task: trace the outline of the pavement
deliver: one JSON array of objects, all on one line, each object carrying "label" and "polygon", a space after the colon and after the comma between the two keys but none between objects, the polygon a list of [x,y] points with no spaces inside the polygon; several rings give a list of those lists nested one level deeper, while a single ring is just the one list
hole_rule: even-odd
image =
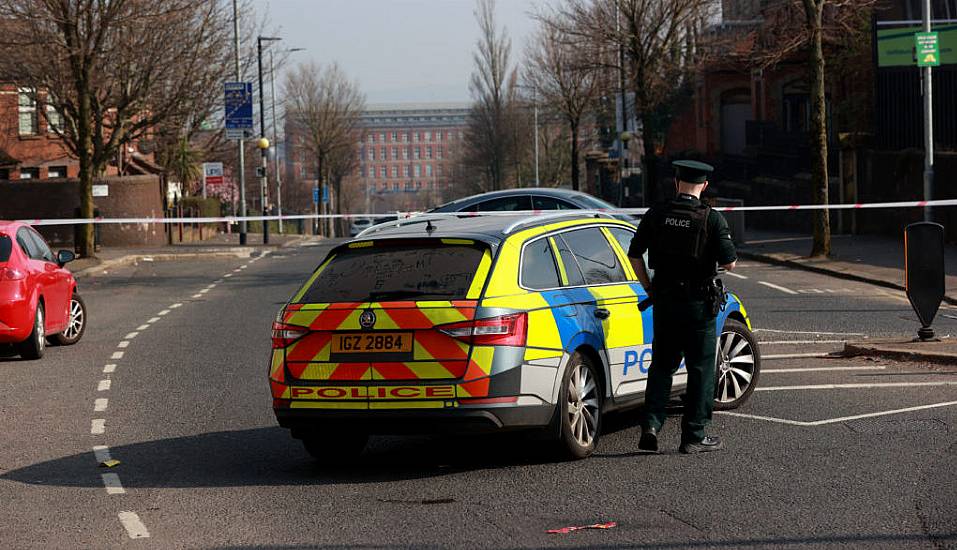
[{"label": "pavement", "polygon": [[207,240],[154,247],[117,247],[103,248],[97,252],[95,257],[77,259],[68,266],[75,276],[86,276],[98,274],[123,266],[143,262],[221,257],[248,258],[268,250],[274,250],[307,242],[320,240],[323,238],[310,235],[270,234],[270,244],[263,244],[263,234],[248,233],[246,246],[239,245],[239,233],[219,234]]},{"label": "pavement", "polygon": [[[903,238],[863,235],[832,235],[832,254],[828,257],[808,257],[812,242],[811,236],[783,232],[748,230],[745,243],[738,247],[739,256],[744,259],[803,270],[848,280],[863,282],[897,290],[904,290],[904,257]],[[905,338],[895,338],[847,342],[842,352],[847,356],[867,356],[955,365],[957,361],[957,338],[945,337],[929,341]],[[952,305],[957,304],[957,246],[947,245],[945,249],[945,291],[944,302]]]}]

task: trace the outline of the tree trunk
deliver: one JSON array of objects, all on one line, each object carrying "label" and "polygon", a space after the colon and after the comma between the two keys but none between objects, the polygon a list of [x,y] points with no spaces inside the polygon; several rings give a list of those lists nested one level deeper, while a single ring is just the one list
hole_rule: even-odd
[{"label": "tree trunk", "polygon": [[643,171],[642,177],[643,187],[643,200],[644,206],[649,206],[654,204],[660,200],[658,196],[657,165],[653,130],[649,121],[650,117],[644,116],[642,119],[642,131],[643,153],[642,157]]},{"label": "tree trunk", "polygon": [[[579,148],[578,123],[577,120],[570,123],[571,139],[571,171],[572,189],[577,191],[581,188],[580,181]],[[584,190],[588,193],[588,188]]]},{"label": "tree trunk", "polygon": [[[93,146],[90,123],[91,113],[89,96],[82,94],[78,102],[77,130],[78,144],[80,211],[80,217],[89,219],[94,217],[94,205],[92,191],[94,174],[93,151]],[[80,257],[89,258],[95,256],[94,229],[93,224],[83,224],[77,234],[77,240],[75,248]]]},{"label": "tree trunk", "polygon": [[[825,74],[825,62],[822,43],[822,28],[823,0],[804,0],[811,39],[809,55],[810,66],[809,73],[811,112],[811,126],[809,133],[811,148],[811,179],[814,203],[824,205],[828,205],[828,169],[827,165],[828,153],[826,115]],[[828,210],[814,210],[813,215],[813,243],[810,256],[826,256],[830,254],[830,230]]]}]

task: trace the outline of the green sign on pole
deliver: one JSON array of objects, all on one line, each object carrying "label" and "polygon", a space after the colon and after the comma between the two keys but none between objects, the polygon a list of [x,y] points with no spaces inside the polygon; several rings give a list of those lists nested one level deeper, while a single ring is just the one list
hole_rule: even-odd
[{"label": "green sign on pole", "polygon": [[940,65],[940,56],[938,36],[938,32],[920,32],[915,34],[917,65],[920,67],[936,67]]}]

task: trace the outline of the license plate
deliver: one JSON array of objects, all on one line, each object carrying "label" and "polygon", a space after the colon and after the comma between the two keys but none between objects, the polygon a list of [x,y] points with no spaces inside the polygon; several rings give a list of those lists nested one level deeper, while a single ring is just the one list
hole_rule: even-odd
[{"label": "license plate", "polygon": [[410,353],[413,349],[413,334],[406,332],[378,332],[374,333],[348,334],[338,334],[333,336],[331,353],[338,354],[361,353]]}]

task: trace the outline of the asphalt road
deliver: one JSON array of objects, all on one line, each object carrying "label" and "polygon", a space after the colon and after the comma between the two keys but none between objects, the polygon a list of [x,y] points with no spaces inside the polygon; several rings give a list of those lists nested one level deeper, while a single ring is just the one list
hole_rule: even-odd
[{"label": "asphalt road", "polygon": [[[0,548],[332,548],[561,547],[653,548],[842,547],[915,548],[957,547],[957,368],[867,360],[819,358],[846,339],[912,334],[917,323],[902,297],[869,285],[758,264],[746,264],[726,282],[745,300],[766,357],[759,389],[748,404],[732,414],[717,414],[713,429],[728,445],[723,452],[694,456],[677,455],[677,418],[665,427],[661,456],[637,454],[636,412],[609,417],[598,454],[585,461],[556,463],[542,446],[515,436],[374,438],[367,452],[349,468],[319,468],[273,419],[265,377],[270,324],[276,312],[325,252],[323,246],[284,249],[254,260],[212,258],[201,262],[148,262],[80,281],[92,323],[80,345],[50,349],[43,361],[27,362],[0,353],[0,428],[5,436],[0,451]],[[616,528],[549,536],[545,529],[615,520]],[[957,320],[940,317],[938,332],[953,331]],[[121,461],[113,469],[96,466],[106,457]]]}]

